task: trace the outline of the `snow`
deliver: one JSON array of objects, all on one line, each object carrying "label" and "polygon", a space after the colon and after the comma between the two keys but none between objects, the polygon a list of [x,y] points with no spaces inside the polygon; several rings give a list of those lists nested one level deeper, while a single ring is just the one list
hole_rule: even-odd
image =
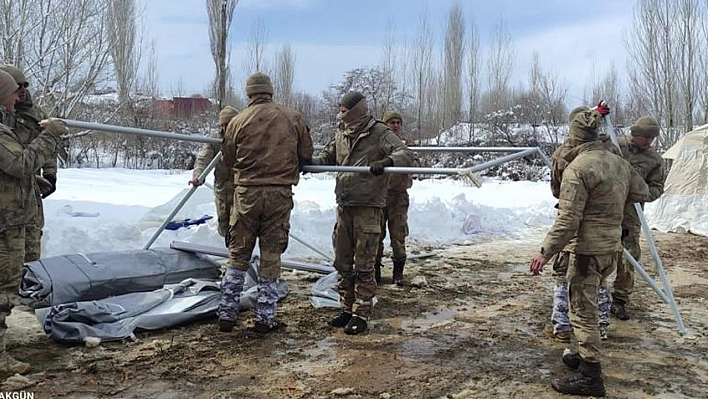
[{"label": "snow", "polygon": [[[189,191],[190,171],[110,169],[59,169],[57,191],[44,201],[45,224],[43,240],[43,257],[75,253],[88,253],[143,248],[164,220]],[[551,225],[555,216],[554,201],[547,182],[516,182],[485,180],[481,188],[468,187],[459,180],[432,180],[415,181],[409,192],[411,199],[409,214],[410,235],[409,242],[424,245],[447,243],[464,243],[491,237],[517,239],[542,236],[543,230]],[[291,235],[326,253],[332,253],[331,234],[335,219],[334,177],[328,174],[306,175],[295,188],[295,204],[291,219]],[[215,217],[205,224],[162,233],[153,246],[168,246],[174,240],[223,247],[224,242],[217,232]],[[197,218],[203,215],[215,215],[213,193],[207,186],[201,186],[173,219]],[[285,256],[294,259],[321,258],[319,254],[291,239]]]}]

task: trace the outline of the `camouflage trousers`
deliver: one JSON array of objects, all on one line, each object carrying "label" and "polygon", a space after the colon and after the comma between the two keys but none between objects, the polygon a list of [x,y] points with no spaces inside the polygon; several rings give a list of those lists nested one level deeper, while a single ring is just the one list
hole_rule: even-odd
[{"label": "camouflage trousers", "polygon": [[218,232],[222,237],[226,237],[229,228],[231,212],[234,199],[234,193],[233,189],[225,189],[221,188],[215,190],[215,203],[217,215],[218,227]]},{"label": "camouflage trousers", "polygon": [[393,262],[406,262],[406,249],[405,240],[409,233],[408,222],[408,211],[410,202],[408,192],[404,191],[399,193],[388,192],[387,205],[383,210],[383,215],[380,241],[376,258],[376,264],[380,264],[383,257],[384,241],[386,234],[386,225],[388,225],[388,229],[392,251],[392,258]]},{"label": "camouflage trousers", "polygon": [[589,362],[600,362],[600,332],[597,313],[598,305],[598,294],[601,285],[614,270],[618,259],[622,255],[618,252],[601,255],[579,255],[571,254],[569,261],[568,276],[570,303],[570,318],[574,336],[573,345],[584,361]]},{"label": "camouflage trousers", "polygon": [[37,197],[38,211],[33,223],[25,225],[25,253],[24,262],[30,262],[40,259],[41,253],[41,240],[43,232],[42,231],[45,223],[43,209],[43,200],[39,196]]},{"label": "camouflage trousers", "polygon": [[277,279],[267,279],[259,278],[257,284],[257,300],[255,306],[255,322],[266,324],[272,326],[276,321],[278,295],[277,288]]},{"label": "camouflage trousers", "polygon": [[334,266],[338,273],[338,289],[341,299],[341,306],[344,311],[352,312],[362,317],[367,318],[371,316],[373,310],[372,300],[376,294],[376,283],[374,273],[374,264],[379,244],[383,214],[382,208],[370,207],[353,207],[340,205],[337,209],[337,219],[334,231],[335,255]]},{"label": "camouflage trousers", "polygon": [[218,316],[220,320],[234,321],[238,318],[240,307],[240,296],[242,292],[245,281],[245,272],[237,269],[226,269],[222,278],[220,286],[220,300],[218,310]]},{"label": "camouflage trousers", "polygon": [[[551,318],[551,322],[553,326],[554,334],[571,330],[569,311],[569,298],[567,282],[569,278],[567,275],[571,253],[564,251],[554,257],[553,268],[553,275],[556,281],[556,285],[553,290],[553,308]],[[598,313],[598,321],[600,328],[608,329],[610,322],[610,311],[613,298],[608,289],[608,281],[606,276],[601,282],[598,294],[598,301],[597,305]]]},{"label": "camouflage trousers", "polygon": [[[633,291],[634,285],[634,268],[623,256],[618,260],[616,278],[613,285],[613,297],[615,301],[624,304],[628,304],[630,300],[630,296]],[[640,236],[640,231],[636,230],[630,230],[628,234],[622,238],[622,244],[637,261],[640,261],[641,251],[639,242]]]},{"label": "camouflage trousers", "polygon": [[5,319],[11,312],[14,306],[19,303],[19,287],[21,280],[22,269],[24,262],[25,240],[25,227],[14,227],[0,231],[0,335],[4,337],[4,331],[6,330]]},{"label": "camouflage trousers", "polygon": [[281,265],[281,255],[287,249],[290,226],[290,217],[293,206],[293,194],[290,186],[239,186],[235,188],[233,209],[231,213],[230,224],[226,240],[229,250],[227,268],[233,268],[244,271],[248,269],[257,238],[259,242],[261,263],[259,269],[259,278],[274,279],[279,278]]}]

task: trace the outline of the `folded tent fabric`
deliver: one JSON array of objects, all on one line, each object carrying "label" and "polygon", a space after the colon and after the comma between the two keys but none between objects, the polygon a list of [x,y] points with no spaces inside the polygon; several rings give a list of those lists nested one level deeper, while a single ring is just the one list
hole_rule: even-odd
[{"label": "folded tent fabric", "polygon": [[154,248],[147,250],[137,250],[84,254],[75,254],[46,258],[24,264],[19,294],[23,303],[35,307],[47,306],[71,302],[94,300],[134,292],[145,292],[161,288],[166,284],[178,283],[188,278],[217,279],[220,275],[220,267],[218,263],[200,255],[168,248]]}]

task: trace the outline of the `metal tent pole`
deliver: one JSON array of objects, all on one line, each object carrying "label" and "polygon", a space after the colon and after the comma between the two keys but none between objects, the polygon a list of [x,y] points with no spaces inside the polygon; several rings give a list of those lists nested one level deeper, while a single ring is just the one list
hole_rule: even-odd
[{"label": "metal tent pole", "polygon": [[[167,225],[192,196],[198,187],[193,185],[187,193],[173,210],[166,218],[143,248],[145,250],[149,249],[163,231]],[[221,152],[219,152],[207,166],[198,178],[202,182],[222,158]]]}]

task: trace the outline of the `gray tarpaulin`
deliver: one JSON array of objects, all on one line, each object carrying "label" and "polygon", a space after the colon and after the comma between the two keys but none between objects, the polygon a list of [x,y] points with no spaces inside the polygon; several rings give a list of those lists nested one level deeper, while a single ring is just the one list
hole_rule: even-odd
[{"label": "gray tarpaulin", "polygon": [[[189,278],[178,284],[165,285],[163,288],[149,292],[130,293],[99,300],[73,302],[36,310],[36,315],[46,333],[54,340],[66,342],[81,342],[88,337],[94,337],[106,341],[117,340],[132,337],[135,331],[162,329],[180,325],[204,317],[215,316],[219,300],[219,282],[215,280],[203,280]],[[257,294],[256,280],[257,276],[258,258],[254,257],[246,277],[244,289],[240,299],[241,310],[251,308],[255,305]],[[278,286],[279,299],[284,298],[288,292],[286,283],[279,279]]]},{"label": "gray tarpaulin", "polygon": [[167,248],[155,248],[148,250],[133,250],[129,251],[66,255],[42,259],[24,264],[20,292],[23,303],[36,307],[104,298],[115,295],[156,290],[167,284],[178,283],[188,278],[207,279],[217,279],[220,275],[220,268],[217,263],[203,256]]}]

